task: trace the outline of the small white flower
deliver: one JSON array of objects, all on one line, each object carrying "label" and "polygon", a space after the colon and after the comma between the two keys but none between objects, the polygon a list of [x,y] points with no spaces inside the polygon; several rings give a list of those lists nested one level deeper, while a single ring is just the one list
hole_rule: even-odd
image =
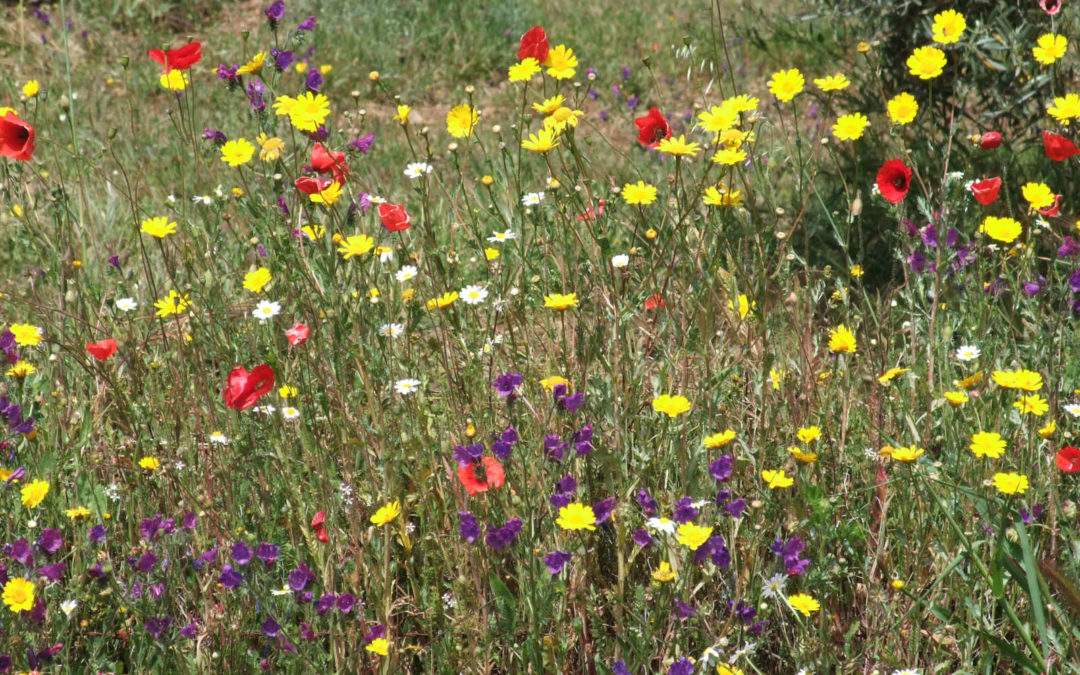
[{"label": "small white flower", "polygon": [[488,291],[479,285],[469,285],[460,290],[460,296],[463,302],[470,305],[476,305],[482,303],[488,296]]},{"label": "small white flower", "polygon": [[540,192],[528,193],[523,196],[522,203],[525,206],[534,206],[540,204],[543,200],[545,196],[545,192]]},{"label": "small white flower", "polygon": [[376,205],[381,204],[386,202],[385,198],[378,195],[368,195],[368,199],[372,204]]},{"label": "small white flower", "polygon": [[393,249],[389,247],[380,247],[378,250],[380,263],[385,263],[391,261],[393,258]]},{"label": "small white flower", "polygon": [[907,669],[897,670],[893,671],[892,675],[921,675],[917,669],[909,668]]},{"label": "small white flower", "polygon": [[175,204],[177,200],[176,196],[172,194],[171,194],[167,196],[167,201],[171,204]]},{"label": "small white flower", "polygon": [[116,307],[122,311],[127,312],[133,311],[138,307],[138,303],[134,299],[129,297],[130,298],[123,298],[117,299],[115,303]]},{"label": "small white flower", "polygon": [[646,520],[646,526],[650,528],[670,535],[674,535],[676,531],[676,524],[671,519],[653,517]]},{"label": "small white flower", "polygon": [[224,198],[224,194],[223,187],[220,183],[219,185],[217,185],[215,189],[215,193],[218,198]]},{"label": "small white flower", "polygon": [[268,320],[279,314],[281,310],[280,304],[274,301],[262,300],[256,306],[251,315],[264,323]]},{"label": "small white flower", "polygon": [[212,205],[212,198],[207,195],[201,195],[193,197],[193,201],[195,204]]},{"label": "small white flower", "polygon": [[1080,417],[1080,405],[1076,404],[1067,404],[1063,406],[1063,409],[1074,417]]},{"label": "small white flower", "polygon": [[976,359],[980,356],[981,351],[977,346],[965,345],[958,348],[956,352],[956,359],[963,361],[970,361]]},{"label": "small white flower", "polygon": [[880,458],[880,451],[872,447],[864,448],[863,453],[866,458],[872,460]]},{"label": "small white flower", "polygon": [[228,443],[228,439],[221,431],[215,431],[210,434],[209,439],[210,442],[223,445]]},{"label": "small white flower", "polygon": [[757,642],[750,642],[736,650],[728,659],[728,663],[732,665],[736,663],[740,659],[751,653],[757,646]]},{"label": "small white flower", "polygon": [[416,379],[407,378],[396,381],[394,387],[396,392],[402,395],[407,395],[418,391],[420,386],[420,381]]},{"label": "small white flower", "polygon": [[300,416],[300,411],[294,407],[286,407],[282,409],[282,413],[283,417],[287,420],[291,420],[296,418]]},{"label": "small white flower", "polygon": [[964,173],[959,171],[955,171],[953,172],[949,172],[946,176],[946,182],[960,181],[964,179]]},{"label": "small white flower", "polygon": [[107,498],[114,502],[119,501],[120,497],[119,489],[116,483],[112,483],[107,487],[105,488],[104,493]]},{"label": "small white flower", "polygon": [[504,312],[509,305],[509,300],[500,297],[493,301],[493,307],[496,312]]},{"label": "small white flower", "polygon": [[271,591],[272,595],[277,596],[281,596],[288,595],[292,594],[292,590],[287,582],[282,588],[278,589],[272,589]]},{"label": "small white flower", "polygon": [[411,522],[406,523],[405,530],[406,530],[406,534],[410,534],[410,535],[414,532],[416,527],[415,523]]},{"label": "small white flower", "polygon": [[269,416],[274,414],[277,410],[275,406],[271,405],[263,405],[261,406],[256,406],[252,409],[256,412]]},{"label": "small white flower", "polygon": [[186,463],[181,460],[177,460],[175,463],[175,468],[177,472],[183,472],[186,468]]},{"label": "small white flower", "polygon": [[442,595],[443,604],[445,609],[453,609],[457,604],[457,600],[450,591],[448,591]]},{"label": "small white flower", "polygon": [[433,169],[432,165],[422,162],[408,164],[406,170],[404,171],[404,175],[411,179],[419,178],[430,173]]},{"label": "small white flower", "polygon": [[495,232],[486,240],[493,243],[499,243],[514,239],[516,238],[516,234],[511,230],[507,230],[503,232]]},{"label": "small white flower", "polygon": [[72,615],[72,614],[78,605],[78,601],[71,599],[62,602],[60,606],[61,609],[69,619]]},{"label": "small white flower", "polygon": [[788,576],[781,573],[777,573],[765,581],[762,591],[763,596],[773,599],[780,599],[784,597],[784,589]]},{"label": "small white flower", "polygon": [[616,268],[622,268],[626,267],[629,263],[629,256],[625,254],[620,254],[612,257],[611,262],[612,266]]},{"label": "small white flower", "polygon": [[403,334],[404,330],[403,324],[393,323],[388,323],[382,325],[379,329],[379,334],[384,337],[396,338]]},{"label": "small white flower", "polygon": [[398,282],[404,282],[416,277],[417,275],[417,267],[410,265],[405,265],[394,275]]}]

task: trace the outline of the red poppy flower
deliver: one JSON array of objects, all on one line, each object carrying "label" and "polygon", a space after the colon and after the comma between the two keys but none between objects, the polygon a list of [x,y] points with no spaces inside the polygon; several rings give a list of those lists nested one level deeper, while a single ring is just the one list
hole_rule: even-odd
[{"label": "red poppy flower", "polygon": [[499,488],[504,484],[505,478],[504,469],[496,458],[484,456],[481,461],[484,478],[477,477],[476,472],[479,463],[470,463],[458,469],[458,476],[470,496],[474,496],[480,493],[485,492],[490,488]]},{"label": "red poppy flower", "polygon": [[1059,212],[1060,204],[1062,197],[1059,193],[1055,195],[1054,203],[1049,207],[1038,209],[1038,213],[1043,216],[1050,217],[1057,216]]},{"label": "red poppy flower", "polygon": [[310,334],[310,329],[307,325],[300,322],[296,322],[293,327],[285,331],[287,339],[292,346],[298,346],[304,343],[308,338]]},{"label": "red poppy flower", "polygon": [[228,374],[226,386],[221,395],[227,407],[236,410],[242,410],[252,407],[260,397],[270,391],[274,384],[275,374],[273,370],[269,365],[263,364],[252,369],[250,373],[243,366],[237,366]]},{"label": "red poppy flower", "polygon": [[34,144],[35,132],[33,127],[18,118],[12,110],[0,118],[0,156],[8,157],[13,159],[25,161],[30,160],[35,148]]},{"label": "red poppy flower", "polygon": [[378,205],[378,213],[382,224],[385,229],[390,232],[395,232],[407,229],[410,225],[410,217],[403,205],[384,203]]},{"label": "red poppy flower", "polygon": [[311,522],[311,526],[314,530],[319,541],[324,543],[328,542],[329,538],[324,526],[325,518],[325,512],[321,511],[316,513]]},{"label": "red poppy flower", "polygon": [[546,61],[550,47],[545,30],[540,26],[534,26],[523,35],[520,41],[517,55],[519,61],[529,57],[537,59],[538,62],[543,63]]},{"label": "red poppy flower", "polygon": [[586,210],[586,212],[577,216],[577,220],[582,221],[591,221],[599,218],[603,216],[606,203],[604,199],[600,199],[595,210],[590,203]]},{"label": "red poppy flower", "polygon": [[994,202],[998,197],[1002,181],[1000,177],[991,178],[973,182],[971,186],[971,191],[976,201],[985,206]]},{"label": "red poppy flower", "polygon": [[1080,149],[1071,140],[1064,136],[1044,130],[1043,136],[1044,149],[1047,157],[1054,161],[1063,161],[1073,156],[1080,154]]},{"label": "red poppy flower", "polygon": [[327,188],[332,182],[331,180],[324,178],[304,176],[296,179],[294,183],[298,190],[308,195],[320,193]]},{"label": "red poppy flower", "polygon": [[660,294],[655,294],[649,298],[645,301],[644,305],[646,309],[651,311],[664,306],[664,303]]},{"label": "red poppy flower", "polygon": [[333,173],[334,181],[342,185],[349,174],[349,169],[346,164],[345,159],[345,153],[338,151],[336,152],[327,150],[322,143],[316,143],[313,148],[311,154],[311,165],[312,169],[319,173]]},{"label": "red poppy flower", "polygon": [[1074,473],[1080,470],[1080,449],[1072,446],[1065,446],[1057,453],[1056,460],[1057,467],[1064,472],[1069,473]]},{"label": "red poppy flower", "polygon": [[177,49],[172,49],[165,52],[161,50],[148,50],[149,57],[163,66],[163,72],[167,73],[173,70],[186,70],[196,63],[201,59],[201,43],[195,41]]},{"label": "red poppy flower", "polygon": [[662,140],[669,138],[672,134],[672,130],[666,119],[655,106],[649,110],[648,114],[644,117],[635,119],[634,122],[639,130],[639,142],[644,145],[651,147],[655,147]]},{"label": "red poppy flower", "polygon": [[103,361],[109,358],[116,350],[118,345],[115,339],[109,338],[93,343],[86,344],[86,351],[95,358]]},{"label": "red poppy flower", "polygon": [[1059,11],[1061,7],[1061,0],[1039,0],[1039,7],[1049,15],[1056,15]]},{"label": "red poppy flower", "polygon": [[1002,135],[999,132],[993,131],[985,133],[980,137],[979,144],[981,149],[988,150],[999,147],[1003,141]]},{"label": "red poppy flower", "polygon": [[912,171],[899,159],[886,161],[879,171],[876,178],[877,185],[882,195],[889,203],[896,204],[903,200],[909,190]]}]

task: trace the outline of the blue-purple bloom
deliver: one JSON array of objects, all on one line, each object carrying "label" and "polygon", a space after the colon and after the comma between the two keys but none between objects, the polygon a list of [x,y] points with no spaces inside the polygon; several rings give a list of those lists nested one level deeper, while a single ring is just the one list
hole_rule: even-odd
[{"label": "blue-purple bloom", "polygon": [[269,23],[272,30],[276,30],[278,24],[284,16],[285,12],[285,5],[283,0],[275,0],[273,3],[264,9],[264,13]]},{"label": "blue-purple bloom", "polygon": [[266,567],[269,567],[273,565],[277,558],[280,550],[278,546],[267,542],[263,542],[258,545],[255,555],[263,561]]},{"label": "blue-purple bloom", "polygon": [[678,523],[687,523],[696,519],[698,515],[698,509],[694,508],[690,497],[683,497],[674,504],[673,520]]},{"label": "blue-purple bloom", "polygon": [[516,393],[517,388],[523,383],[523,375],[516,373],[505,373],[496,377],[492,385],[498,395],[503,398],[513,397]]},{"label": "blue-purple bloom", "polygon": [[502,527],[494,528],[489,525],[485,537],[485,543],[493,549],[497,551],[502,549],[512,544],[515,540],[523,525],[522,519],[514,517],[506,521]]},{"label": "blue-purple bloom", "polygon": [[232,589],[240,585],[244,581],[243,576],[230,565],[226,564],[222,572],[219,576],[219,581],[225,589]]},{"label": "blue-purple bloom", "polygon": [[459,511],[459,517],[460,523],[459,532],[461,537],[467,542],[471,544],[480,536],[480,529],[475,517],[470,512],[464,511]]},{"label": "blue-purple bloom", "polygon": [[557,550],[544,556],[544,562],[550,574],[555,575],[561,573],[565,566],[571,559],[571,553]]},{"label": "blue-purple bloom", "polygon": [[716,480],[720,482],[726,482],[732,477],[734,460],[731,455],[723,455],[710,463],[709,468],[710,475]]},{"label": "blue-purple bloom", "polygon": [[152,617],[148,617],[145,621],[145,629],[156,639],[160,639],[164,633],[172,624],[174,620],[172,617],[162,617],[158,618]]},{"label": "blue-purple bloom", "polygon": [[356,139],[355,139],[348,144],[348,148],[361,152],[362,154],[366,154],[373,144],[377,135],[373,133],[361,137]]},{"label": "blue-purple bloom", "polygon": [[297,30],[298,32],[311,31],[315,29],[316,22],[316,18],[313,14],[312,16],[310,16],[299,25]]},{"label": "blue-purple bloom", "polygon": [[638,504],[647,516],[655,516],[658,511],[658,504],[648,493],[645,489],[639,489],[636,498]]},{"label": "blue-purple bloom", "polygon": [[683,656],[672,664],[668,672],[668,675],[693,675],[695,668],[694,663],[690,661],[687,657]]},{"label": "blue-purple bloom", "polygon": [[290,50],[283,50],[276,48],[271,48],[270,54],[274,61],[275,68],[280,72],[283,72],[291,66],[295,59],[294,53]]},{"label": "blue-purple bloom", "polygon": [[240,566],[246,566],[251,560],[253,556],[252,549],[243,542],[236,542],[231,548],[231,556],[234,562]]},{"label": "blue-purple bloom", "polygon": [[653,544],[654,542],[653,538],[646,529],[641,528],[633,531],[632,538],[635,544],[643,548],[647,547]]},{"label": "blue-purple bloom", "polygon": [[265,621],[261,624],[260,629],[263,634],[270,638],[277,636],[281,629],[281,626],[272,617],[268,616]]}]

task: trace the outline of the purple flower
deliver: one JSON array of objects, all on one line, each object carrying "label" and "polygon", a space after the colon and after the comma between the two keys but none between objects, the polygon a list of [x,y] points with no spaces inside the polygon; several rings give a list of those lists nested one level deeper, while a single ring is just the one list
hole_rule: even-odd
[{"label": "purple flower", "polygon": [[185,514],[182,520],[182,528],[189,530],[194,530],[198,523],[198,518],[195,512],[189,512]]},{"label": "purple flower", "polygon": [[215,545],[213,548],[202,554],[199,557],[200,562],[207,564],[213,563],[215,561],[218,550],[218,546]]},{"label": "purple flower", "polygon": [[560,401],[560,406],[564,407],[571,415],[583,406],[585,400],[583,392],[575,392],[575,393],[565,398]]},{"label": "purple flower", "polygon": [[203,131],[203,138],[213,142],[218,145],[221,145],[227,142],[227,138],[223,131],[214,129],[206,126]]},{"label": "purple flower", "polygon": [[733,518],[741,518],[747,507],[746,501],[742,498],[738,498],[724,506],[724,510]]},{"label": "purple flower", "polygon": [[102,563],[98,562],[87,571],[88,576],[94,579],[103,579],[106,577],[106,573],[102,569],[101,564]]},{"label": "purple flower", "polygon": [[794,537],[785,543],[780,539],[776,539],[770,546],[771,551],[782,558],[788,574],[791,575],[799,575],[805,572],[809,564],[809,559],[798,558],[805,546],[800,537]]},{"label": "purple flower", "polygon": [[547,459],[555,462],[559,462],[563,459],[565,450],[569,447],[569,442],[560,442],[560,437],[554,434],[552,435],[546,435],[544,441],[544,449]]},{"label": "purple flower", "polygon": [[269,53],[274,60],[275,67],[279,72],[283,72],[291,66],[295,58],[295,56],[293,52],[289,50],[283,50],[276,48],[272,48]]},{"label": "purple flower", "polygon": [[58,529],[50,528],[44,528],[37,543],[37,547],[49,554],[55,553],[63,544],[63,539],[61,533]]},{"label": "purple flower", "polygon": [[560,493],[567,494],[571,494],[575,493],[578,485],[576,479],[571,475],[565,475],[557,484],[557,489]]},{"label": "purple flower", "polygon": [[262,542],[257,547],[255,555],[268,567],[272,566],[278,557],[280,550],[278,546],[267,542]]},{"label": "purple flower", "polygon": [[591,423],[587,423],[578,431],[573,434],[573,439],[578,456],[584,456],[590,453],[593,449],[591,442],[593,432]]},{"label": "purple flower", "polygon": [[474,463],[479,462],[483,454],[484,448],[482,444],[477,443],[467,446],[455,446],[453,450],[453,456],[460,468],[464,468]]},{"label": "purple flower", "polygon": [[107,531],[104,525],[100,524],[97,524],[90,529],[89,536],[90,540],[94,543],[98,543],[99,544],[103,542]]},{"label": "purple flower", "polygon": [[253,553],[251,548],[242,542],[236,542],[231,548],[231,557],[236,564],[242,567],[247,565],[251,560],[253,556]]},{"label": "purple flower", "polygon": [[195,637],[197,633],[197,623],[193,621],[180,630],[180,635],[187,639],[191,639]]},{"label": "purple flower", "polygon": [[609,497],[596,502],[592,506],[597,525],[607,520],[611,515],[616,505],[616,501],[615,497]]},{"label": "purple flower", "polygon": [[559,509],[570,504],[573,500],[572,495],[559,493],[553,495],[548,498],[549,503],[556,509]]},{"label": "purple flower", "polygon": [[350,593],[344,593],[339,596],[336,603],[338,611],[349,614],[355,606],[356,602],[355,596]]},{"label": "purple flower", "polygon": [[307,641],[314,640],[316,636],[313,630],[308,622],[301,622],[300,626],[300,630],[301,638]]},{"label": "purple flower", "polygon": [[362,154],[366,154],[375,141],[376,135],[372,133],[349,142],[348,147],[354,150],[361,152]]},{"label": "purple flower", "polygon": [[638,504],[647,516],[655,516],[658,510],[658,504],[648,493],[645,489],[639,489],[636,498]]},{"label": "purple flower", "polygon": [[468,543],[473,543],[480,535],[480,529],[475,517],[470,513],[466,511],[459,511],[460,526],[459,529],[460,536]]},{"label": "purple flower", "polygon": [[951,226],[947,231],[945,241],[946,245],[951,248],[955,248],[959,238],[959,231]]},{"label": "purple flower", "polygon": [[254,78],[248,83],[246,91],[252,108],[255,112],[262,112],[267,107],[263,98],[266,88],[263,82],[259,78]]},{"label": "purple flower", "polygon": [[364,637],[362,641],[362,645],[366,645],[377,639],[386,637],[386,627],[382,624],[375,624]]},{"label": "purple flower", "polygon": [[152,571],[159,559],[153,552],[148,550],[141,556],[134,566],[139,571],[148,574]]},{"label": "purple flower", "polygon": [[919,273],[923,272],[926,268],[926,264],[927,260],[925,255],[920,251],[915,251],[908,256],[907,260],[912,271]]},{"label": "purple flower", "polygon": [[158,537],[164,519],[160,513],[151,518],[146,518],[141,521],[139,530],[141,537],[151,542]]},{"label": "purple flower", "polygon": [[1025,294],[1029,297],[1033,297],[1039,293],[1044,287],[1046,283],[1046,280],[1044,276],[1040,275],[1038,279],[1030,281],[1023,282],[1022,287]]},{"label": "purple flower", "polygon": [[766,620],[756,622],[747,628],[747,633],[752,636],[759,636],[764,630],[767,626],[769,622]]},{"label": "purple flower", "polygon": [[928,224],[920,231],[920,235],[923,242],[927,247],[933,248],[937,248],[937,228],[932,224]]},{"label": "purple flower", "polygon": [[523,375],[516,373],[505,373],[496,377],[492,384],[492,386],[500,397],[505,398],[516,396],[516,389],[523,383]]},{"label": "purple flower", "polygon": [[308,71],[305,83],[306,88],[310,91],[315,93],[319,92],[323,82],[323,77],[319,70],[311,67]]},{"label": "purple flower", "polygon": [[1073,293],[1080,293],[1080,268],[1069,276],[1068,284],[1070,289]]},{"label": "purple flower", "polygon": [[316,18],[313,14],[312,16],[310,16],[299,25],[297,29],[298,32],[311,31],[315,29],[316,22]]},{"label": "purple flower", "polygon": [[690,497],[683,497],[674,504],[673,520],[678,523],[687,523],[692,521],[698,517],[698,510],[692,506],[692,501]]},{"label": "purple flower", "polygon": [[740,620],[744,623],[752,623],[756,617],[757,611],[756,607],[749,605],[743,601],[739,601],[736,605],[733,601],[729,603],[729,607]]},{"label": "purple flower", "polygon": [[333,593],[328,593],[322,595],[315,603],[315,607],[318,614],[322,615],[334,608],[337,598]]},{"label": "purple flower", "polygon": [[165,631],[167,631],[174,621],[172,617],[163,617],[159,618],[149,617],[145,621],[145,628],[156,640],[161,638]]},{"label": "purple flower", "polygon": [[281,627],[272,617],[268,616],[264,622],[260,625],[260,629],[263,634],[271,638],[277,636],[280,631]]},{"label": "purple flower", "polygon": [[690,605],[676,597],[672,616],[680,620],[688,619],[696,614],[696,610]]},{"label": "purple flower", "polygon": [[1020,513],[1021,517],[1024,524],[1030,524],[1041,516],[1044,511],[1044,506],[1040,504],[1037,504],[1032,507],[1031,513],[1025,508],[1021,506]]},{"label": "purple flower", "polygon": [[1058,257],[1063,258],[1071,257],[1080,254],[1080,244],[1070,236],[1066,235],[1057,253]]},{"label": "purple flower", "polygon": [[616,660],[612,665],[612,671],[613,675],[630,675],[630,671],[628,670],[626,665],[624,661],[620,660]]},{"label": "purple flower", "polygon": [[642,528],[633,531],[632,538],[635,544],[643,548],[647,547],[653,544],[653,539],[646,529]]},{"label": "purple flower", "polygon": [[43,567],[38,570],[37,574],[46,578],[51,582],[58,581],[67,567],[67,563],[60,562],[55,564]]},{"label": "purple flower", "polygon": [[557,550],[544,556],[544,562],[550,574],[555,575],[560,574],[571,558],[571,553]]},{"label": "purple flower", "polygon": [[219,64],[216,69],[216,73],[219,80],[225,81],[231,85],[237,82],[237,72],[240,66],[228,66],[225,64]]},{"label": "purple flower", "polygon": [[513,444],[501,440],[493,443],[492,448],[492,454],[500,460],[506,460],[512,452]]},{"label": "purple flower", "polygon": [[722,536],[714,535],[698,548],[694,552],[693,558],[695,563],[702,564],[709,558],[715,566],[722,569],[726,569],[730,563],[730,553]]},{"label": "purple flower", "polygon": [[292,570],[288,576],[288,581],[291,589],[295,592],[300,592],[304,590],[309,583],[315,580],[315,576],[310,570],[305,563],[300,563],[297,569]]},{"label": "purple flower", "polygon": [[269,23],[272,30],[276,30],[278,24],[284,16],[285,10],[285,5],[283,0],[276,0],[272,4],[264,9],[264,13]]},{"label": "purple flower", "polygon": [[622,76],[624,80],[628,80],[631,76],[631,72],[629,68],[624,66],[622,69]]},{"label": "purple flower", "polygon": [[512,427],[508,427],[501,435],[500,440],[504,442],[512,444],[516,444],[519,440],[519,436],[517,430]]},{"label": "purple flower", "polygon": [[695,668],[694,663],[684,656],[672,664],[668,672],[668,675],[693,675]]},{"label": "purple flower", "polygon": [[243,581],[243,576],[230,565],[226,564],[222,572],[219,577],[219,583],[221,583],[224,588],[229,589],[237,588]]},{"label": "purple flower", "polygon": [[726,482],[731,478],[733,471],[733,465],[734,461],[732,455],[723,455],[710,463],[709,468],[710,475],[716,480],[720,482]]},{"label": "purple flower", "polygon": [[627,99],[626,104],[627,108],[632,110],[636,108],[638,104],[640,99],[636,96],[632,96]]},{"label": "purple flower", "polygon": [[494,528],[489,525],[485,537],[485,543],[493,549],[497,551],[502,549],[512,544],[515,540],[523,525],[521,519],[516,517],[506,521],[502,527]]}]

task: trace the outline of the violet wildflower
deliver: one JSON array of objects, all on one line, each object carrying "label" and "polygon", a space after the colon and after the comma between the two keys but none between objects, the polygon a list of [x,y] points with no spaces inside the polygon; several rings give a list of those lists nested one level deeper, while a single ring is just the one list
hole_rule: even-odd
[{"label": "violet wildflower", "polygon": [[27,539],[23,538],[4,546],[4,554],[25,566],[33,566],[33,557],[32,548]]},{"label": "violet wildflower", "polygon": [[710,475],[716,480],[720,482],[726,482],[731,478],[733,471],[733,465],[734,461],[732,455],[723,455],[710,463],[709,468]]},{"label": "violet wildflower", "polygon": [[159,559],[153,552],[148,550],[144,553],[134,565],[135,569],[141,572],[148,574],[152,571]]},{"label": "violet wildflower", "polygon": [[264,83],[258,78],[253,78],[248,84],[246,89],[250,104],[255,112],[261,112],[265,110],[266,104],[263,98],[266,88]]},{"label": "violet wildflower", "polygon": [[626,102],[626,107],[632,110],[636,108],[638,104],[640,99],[635,95],[628,98]]},{"label": "violet wildflower", "polygon": [[180,634],[183,638],[190,639],[194,638],[197,633],[197,623],[193,621],[180,630]]},{"label": "violet wildflower", "polygon": [[37,576],[45,577],[48,581],[53,582],[58,581],[61,577],[63,573],[67,568],[67,564],[62,562],[39,568],[37,572]]},{"label": "violet wildflower", "polygon": [[1020,512],[1022,521],[1025,525],[1029,525],[1040,517],[1044,511],[1044,506],[1041,504],[1035,504],[1030,512],[1025,507],[1021,507]]},{"label": "violet wildflower", "polygon": [[498,459],[502,461],[506,460],[511,454],[513,445],[504,441],[499,440],[492,444],[492,454]]},{"label": "violet wildflower", "polygon": [[960,233],[956,228],[950,227],[947,231],[945,241],[946,245],[951,248],[955,248],[958,241]]},{"label": "violet wildflower", "polygon": [[741,518],[747,507],[746,499],[738,498],[725,505],[724,508],[725,512],[733,518]]},{"label": "violet wildflower", "polygon": [[323,85],[323,77],[319,70],[311,67],[308,71],[305,83],[307,89],[312,92],[318,93]]},{"label": "violet wildflower", "polygon": [[103,542],[107,531],[106,527],[102,524],[97,524],[90,529],[89,536],[90,541],[94,543],[99,544]]},{"label": "violet wildflower", "polygon": [[570,395],[559,401],[560,406],[566,409],[571,415],[583,406],[585,400],[583,392],[575,392],[574,394]]},{"label": "violet wildflower", "polygon": [[622,76],[624,80],[629,80],[631,76],[631,72],[629,68],[624,66],[622,69]]},{"label": "violet wildflower", "polygon": [[159,618],[149,617],[145,621],[145,628],[156,640],[161,638],[175,620],[171,617],[163,617]]},{"label": "violet wildflower", "polygon": [[217,67],[216,72],[218,79],[224,81],[230,85],[234,85],[239,81],[237,73],[239,66],[228,66],[225,64],[219,64]]},{"label": "violet wildflower", "polygon": [[293,52],[289,50],[283,50],[276,48],[271,48],[270,54],[274,61],[275,68],[280,72],[283,72],[289,68],[295,60],[295,56]]},{"label": "violet wildflower", "polygon": [[639,489],[636,498],[637,503],[643,510],[646,516],[655,516],[658,511],[658,504],[648,493],[645,489]]},{"label": "violet wildflower", "polygon": [[163,521],[162,514],[155,514],[155,517],[146,518],[141,521],[139,529],[141,537],[149,541],[155,540],[159,535]]},{"label": "violet wildflower", "polygon": [[263,561],[266,567],[271,567],[275,562],[279,554],[280,549],[277,545],[266,542],[262,542],[258,546],[255,554],[259,559]]},{"label": "violet wildflower", "polygon": [[596,502],[592,506],[594,513],[596,524],[600,524],[609,519],[614,510],[616,503],[615,497],[609,497]]},{"label": "violet wildflower", "polygon": [[366,154],[375,141],[376,135],[372,133],[353,140],[347,145],[350,149],[358,151],[363,154]]},{"label": "violet wildflower", "polygon": [[763,620],[756,622],[747,628],[748,635],[753,636],[760,636],[769,623],[767,620]]},{"label": "violet wildflower", "polygon": [[548,498],[549,503],[556,509],[559,509],[570,504],[573,500],[573,496],[569,494],[557,493]]},{"label": "violet wildflower", "polygon": [[571,553],[557,550],[544,556],[544,562],[550,574],[554,576],[561,573],[566,565],[571,560]]},{"label": "violet wildflower", "polygon": [[809,564],[809,559],[803,559],[799,557],[805,546],[800,537],[794,537],[785,543],[782,539],[777,539],[770,545],[770,549],[775,554],[781,557],[789,575],[799,575],[805,572]]},{"label": "violet wildflower", "polygon": [[927,258],[921,251],[915,251],[908,256],[907,260],[912,271],[918,273],[922,273],[926,268]]},{"label": "violet wildflower", "polygon": [[336,605],[338,611],[346,614],[350,613],[356,604],[355,596],[351,593],[343,593],[338,597]]},{"label": "violet wildflower", "polygon": [[687,523],[692,521],[698,517],[698,509],[694,508],[690,497],[683,497],[675,503],[672,517],[675,522],[680,523]]},{"label": "violet wildflower", "polygon": [[362,644],[366,645],[377,639],[386,637],[386,627],[382,624],[375,624],[365,635],[362,641]]},{"label": "violet wildflower", "polygon": [[620,660],[616,660],[612,665],[612,671],[613,675],[631,675],[624,661]]},{"label": "violet wildflower", "polygon": [[571,494],[575,493],[578,485],[576,479],[571,475],[565,475],[557,484],[557,488],[559,492],[566,494]]},{"label": "violet wildflower", "polygon": [[188,512],[182,519],[182,528],[189,530],[194,530],[198,523],[198,518],[195,512]]},{"label": "violet wildflower", "polygon": [[233,561],[240,566],[246,566],[251,560],[253,556],[252,549],[243,542],[236,542],[231,548],[231,556]]},{"label": "violet wildflower", "polygon": [[313,31],[316,25],[316,18],[313,14],[312,16],[310,16],[299,25],[297,29],[298,32]]},{"label": "violet wildflower", "polygon": [[593,435],[593,431],[591,423],[586,423],[582,428],[573,434],[573,440],[575,444],[575,448],[578,456],[582,457],[592,452],[593,448],[591,441]]},{"label": "violet wildflower", "polygon": [[307,641],[311,641],[315,639],[315,634],[312,628],[308,622],[301,622],[300,627],[300,632],[301,638]]},{"label": "violet wildflower", "polygon": [[285,15],[285,5],[283,0],[275,0],[273,3],[264,9],[264,13],[269,23],[271,30],[276,30],[279,23]]},{"label": "violet wildflower", "polygon": [[316,610],[319,615],[322,615],[334,608],[337,599],[334,593],[325,593],[314,604]]},{"label": "violet wildflower", "polygon": [[479,462],[483,454],[484,448],[482,444],[477,443],[466,446],[455,446],[453,450],[453,456],[460,468],[464,468],[474,463]]},{"label": "violet wildflower", "polygon": [[298,567],[290,572],[288,576],[289,587],[295,592],[300,592],[304,590],[308,584],[315,580],[315,576],[310,570],[305,563],[300,563]]},{"label": "violet wildflower", "polygon": [[569,446],[569,441],[561,442],[560,438],[557,434],[545,435],[543,444],[546,457],[549,461],[559,462],[563,459],[565,451]]},{"label": "violet wildflower", "polygon": [[19,360],[19,356],[16,350],[16,342],[14,334],[9,330],[0,331],[0,351],[3,351],[5,356],[4,362],[14,364]]},{"label": "violet wildflower", "polygon": [[52,528],[43,529],[36,546],[42,550],[49,554],[55,553],[63,544],[63,539],[60,530]]},{"label": "violet wildflower", "polygon": [[679,620],[685,620],[695,615],[696,611],[692,606],[676,597],[672,614],[672,615]]},{"label": "violet wildflower", "polygon": [[266,636],[272,638],[278,635],[282,627],[271,617],[269,615],[264,622],[260,626],[261,632]]},{"label": "violet wildflower", "polygon": [[655,542],[646,529],[641,528],[633,531],[632,538],[635,544],[643,548],[650,546]]},{"label": "violet wildflower", "polygon": [[473,543],[480,535],[480,529],[475,517],[470,513],[466,511],[459,511],[459,517],[460,523],[459,532],[461,537],[468,543]]},{"label": "violet wildflower", "polygon": [[218,580],[224,588],[229,589],[237,588],[243,581],[243,576],[230,565],[226,564]]},{"label": "violet wildflower", "polygon": [[516,395],[516,391],[523,381],[523,375],[516,373],[505,373],[496,377],[492,385],[498,395],[503,398],[512,398]]},{"label": "violet wildflower", "polygon": [[693,675],[695,670],[694,663],[684,656],[672,664],[668,671],[668,675]]},{"label": "violet wildflower", "polygon": [[1067,234],[1064,238],[1062,243],[1057,252],[1058,257],[1063,258],[1068,258],[1080,254],[1080,244],[1075,239],[1068,235]]},{"label": "violet wildflower", "polygon": [[1029,297],[1033,297],[1039,293],[1045,286],[1046,280],[1044,276],[1041,275],[1035,280],[1023,282],[1022,287],[1025,294]]},{"label": "violet wildflower", "polygon": [[516,517],[506,521],[502,527],[492,528],[489,524],[485,538],[485,543],[493,549],[497,551],[513,544],[523,525],[522,520]]},{"label": "violet wildflower", "polygon": [[920,236],[924,244],[928,247],[933,248],[937,248],[937,228],[932,224],[927,224],[920,232]]},{"label": "violet wildflower", "polygon": [[214,129],[210,127],[205,127],[203,131],[203,138],[213,142],[217,145],[222,145],[227,142],[227,138],[223,131]]}]

